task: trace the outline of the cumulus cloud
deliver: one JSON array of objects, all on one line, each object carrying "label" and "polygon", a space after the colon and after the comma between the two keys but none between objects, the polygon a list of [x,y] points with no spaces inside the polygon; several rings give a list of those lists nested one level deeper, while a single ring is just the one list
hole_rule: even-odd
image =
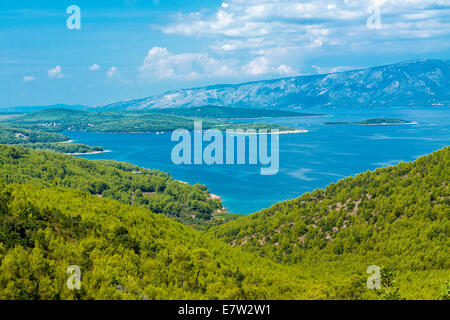
[{"label": "cumulus cloud", "polygon": [[[176,22],[162,27],[163,32],[170,34],[177,34],[215,39],[216,43],[210,49],[229,53],[239,51],[243,52],[249,49],[299,46],[313,55],[314,51],[321,50],[333,51],[340,49],[360,51],[364,48],[369,51],[379,47],[380,41],[397,41],[403,39],[444,39],[450,37],[450,0],[302,0],[228,0],[213,12],[204,10],[180,16]],[[372,30],[367,27],[367,21],[374,12],[373,7],[380,8],[382,27]]]},{"label": "cumulus cloud", "polygon": [[109,78],[110,78],[114,77],[117,73],[118,70],[117,67],[114,66],[112,67],[106,72],[106,76]]},{"label": "cumulus cloud", "polygon": [[[209,56],[236,58],[239,62],[235,65],[226,64],[230,75],[238,72],[240,76],[246,75],[255,78],[276,75],[284,76],[299,75],[301,70],[308,74],[312,69],[318,73],[338,72],[353,68],[348,66],[322,67],[312,66],[307,60],[315,60],[319,55],[352,54],[364,55],[400,53],[410,54],[413,47],[417,55],[435,51],[437,46],[443,50],[450,48],[450,6],[450,0],[273,0],[226,0],[214,10],[202,10],[185,14],[178,14],[176,22],[160,27],[164,33],[188,36],[210,40]],[[178,67],[168,68],[157,67],[152,64],[153,72],[161,76],[166,73],[166,77],[176,77]],[[369,21],[380,21],[381,25],[374,28],[369,27]],[[190,54],[189,60],[200,59],[200,54]],[[371,16],[380,12],[381,19]],[[192,67],[192,76],[198,75]],[[189,73],[181,72],[188,78]]]},{"label": "cumulus cloud", "polygon": [[277,72],[281,75],[285,76],[289,76],[296,75],[297,72],[290,66],[286,65],[282,64],[284,65],[280,65],[277,69]]},{"label": "cumulus cloud", "polygon": [[207,53],[183,53],[177,54],[170,52],[167,48],[159,47],[153,47],[148,53],[139,69],[140,78],[144,80],[190,80],[214,78],[214,79],[238,77],[239,78],[250,78],[259,77],[267,75],[277,76],[293,75],[297,73],[291,66],[279,63],[277,55],[273,56],[273,51],[260,51],[254,52],[255,57],[242,61],[218,57],[213,57]]},{"label": "cumulus cloud", "polygon": [[97,71],[101,69],[101,68],[98,64],[94,64],[90,66],[87,68],[91,71]]},{"label": "cumulus cloud", "polygon": [[222,60],[218,60],[205,53],[187,53],[175,54],[171,52],[166,48],[160,47],[153,47],[148,53],[139,69],[140,74],[142,79],[170,79],[189,80],[201,78],[218,77],[226,77],[234,74],[232,61]]},{"label": "cumulus cloud", "polygon": [[[446,41],[450,36],[450,0],[259,0],[224,0],[217,8],[177,15],[177,20],[160,28],[164,33],[202,38],[210,42],[207,50],[200,53],[172,53],[165,48],[155,47],[149,51],[139,70],[143,79],[171,79],[188,80],[202,78],[248,77],[253,78],[299,75],[301,70],[312,71],[318,73],[337,72],[356,68],[348,66],[320,67],[316,65],[312,67],[308,60],[314,60],[320,54],[328,55],[404,53],[411,53],[411,48],[416,48],[416,53],[433,52],[438,44],[442,48],[450,48],[450,42]],[[370,28],[368,23],[378,11],[381,15],[381,27]]]},{"label": "cumulus cloud", "polygon": [[24,76],[23,79],[24,82],[31,82],[36,80],[34,76]]},{"label": "cumulus cloud", "polygon": [[365,67],[353,66],[345,66],[325,67],[321,67],[316,65],[312,65],[312,68],[317,71],[315,72],[318,74],[325,74],[332,73],[343,72],[351,70],[355,70],[362,69]]},{"label": "cumulus cloud", "polygon": [[277,64],[279,59],[272,59],[268,56],[258,56],[242,67],[242,72],[247,75],[252,76],[256,76],[256,77],[265,75],[278,76],[294,76],[300,74],[292,66],[284,64]]},{"label": "cumulus cloud", "polygon": [[258,75],[262,75],[268,73],[269,69],[269,60],[265,57],[257,57],[246,65],[244,66],[243,70],[248,74],[258,76]]},{"label": "cumulus cloud", "polygon": [[64,76],[62,72],[62,68],[60,66],[56,66],[55,68],[48,70],[48,77],[52,79],[62,79]]}]

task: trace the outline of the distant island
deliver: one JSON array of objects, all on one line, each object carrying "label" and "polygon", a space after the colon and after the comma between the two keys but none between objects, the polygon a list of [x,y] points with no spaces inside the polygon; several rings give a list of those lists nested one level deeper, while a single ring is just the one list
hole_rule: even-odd
[{"label": "distant island", "polygon": [[267,118],[292,117],[304,117],[321,116],[322,114],[309,113],[285,110],[265,109],[256,109],[233,107],[228,107],[209,105],[186,108],[171,108],[151,110],[151,112],[181,116],[188,117],[196,117],[220,119],[244,119]]},{"label": "distant island", "polygon": [[202,121],[203,130],[213,129],[228,130],[278,130],[280,134],[291,134],[308,132],[294,127],[262,122],[238,122],[231,119],[278,117],[291,117],[310,116],[314,115],[289,111],[267,110],[253,110],[241,108],[230,108],[214,106],[205,106],[191,109],[144,111],[86,111],[62,108],[48,109],[22,114],[4,114],[0,121],[0,144],[18,145],[26,148],[53,151],[70,155],[94,154],[108,152],[101,147],[71,143],[70,138],[60,133],[67,131],[79,131],[113,133],[154,133],[158,134],[179,129],[194,130],[194,121]]},{"label": "distant island", "polygon": [[328,125],[406,125],[417,124],[417,122],[414,122],[400,119],[388,118],[374,118],[372,119],[367,119],[362,121],[352,122],[326,122],[323,124]]},{"label": "distant island", "polygon": [[[165,132],[181,129],[193,130],[195,121],[201,120],[203,124],[203,129],[211,129],[215,128],[224,130],[229,129],[278,129],[281,131],[294,131],[299,128],[268,123],[251,123],[253,122],[240,123],[223,119],[212,118],[213,112],[218,109],[211,109],[205,110],[202,117],[196,116],[196,110],[184,110],[176,115],[162,112],[138,112],[116,111],[101,112],[97,111],[83,111],[64,109],[49,109],[20,116],[9,120],[8,125],[30,130],[36,130],[45,132],[82,131],[97,132],[120,133]],[[228,113],[222,110],[221,117],[236,117],[236,111]],[[245,109],[240,109],[239,114],[245,113]],[[274,117],[274,112],[269,113]],[[258,113],[261,115],[266,113]],[[204,114],[207,113],[208,117]]]}]

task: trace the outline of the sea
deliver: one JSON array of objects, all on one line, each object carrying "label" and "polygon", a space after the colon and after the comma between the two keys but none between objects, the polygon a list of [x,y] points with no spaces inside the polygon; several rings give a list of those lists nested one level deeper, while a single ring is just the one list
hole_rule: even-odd
[{"label": "sea", "polygon": [[[450,107],[434,106],[425,108],[413,107],[359,109],[342,107],[310,109],[304,112],[315,112],[318,116],[279,118],[251,119],[239,120],[241,122],[267,122],[291,126],[308,131],[303,133],[279,135],[279,169],[276,175],[261,175],[261,167],[268,167],[261,164],[249,164],[247,153],[246,164],[175,164],[171,156],[173,148],[179,143],[171,140],[172,132],[156,133],[102,133],[69,131],[63,132],[76,142],[103,147],[112,152],[79,156],[88,159],[103,159],[129,162],[145,168],[162,170],[171,174],[172,178],[193,184],[204,184],[212,193],[221,197],[224,205],[230,212],[238,214],[251,214],[278,202],[296,198],[305,193],[368,170],[394,165],[402,161],[411,161],[449,145],[450,139]],[[416,124],[394,125],[327,125],[326,122],[354,122],[372,118],[393,118],[416,122]]]}]

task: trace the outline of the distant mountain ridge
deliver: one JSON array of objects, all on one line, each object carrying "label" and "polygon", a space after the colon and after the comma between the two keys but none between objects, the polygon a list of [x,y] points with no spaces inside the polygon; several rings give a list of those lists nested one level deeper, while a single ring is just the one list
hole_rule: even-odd
[{"label": "distant mountain ridge", "polygon": [[96,107],[100,109],[117,110],[137,110],[196,107],[206,105],[235,107],[283,109],[297,109],[320,106],[339,107],[390,107],[450,105],[450,60],[438,60],[423,59],[357,70],[335,73],[316,75],[303,76],[231,85],[216,85],[198,88],[174,90],[161,95],[157,95],[142,99],[123,101]]},{"label": "distant mountain ridge", "polygon": [[0,107],[0,112],[7,113],[28,113],[46,110],[51,109],[60,109],[81,110],[86,110],[90,108],[88,106],[80,105],[53,104],[55,105],[41,106],[26,106],[4,107]]}]

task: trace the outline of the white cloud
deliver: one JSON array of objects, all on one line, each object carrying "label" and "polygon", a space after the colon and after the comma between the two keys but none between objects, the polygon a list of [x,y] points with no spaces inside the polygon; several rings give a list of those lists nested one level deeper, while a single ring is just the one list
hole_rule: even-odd
[{"label": "white cloud", "polygon": [[253,60],[243,67],[244,72],[248,73],[246,74],[257,76],[267,74],[269,71],[269,64],[270,64],[269,60],[265,57],[258,57]]},{"label": "white cloud", "polygon": [[62,73],[62,68],[60,66],[56,66],[55,68],[48,70],[48,77],[52,79],[61,79],[65,76]]},{"label": "white cloud", "polygon": [[114,77],[114,74],[115,76],[118,70],[117,67],[114,66],[110,68],[106,73],[107,77],[110,78]]},{"label": "white cloud", "polygon": [[36,80],[34,76],[24,76],[23,79],[24,82],[31,82]]},{"label": "white cloud", "polygon": [[222,60],[218,60],[205,53],[186,53],[176,54],[172,53],[165,48],[159,47],[153,47],[148,53],[139,69],[140,77],[147,80],[156,79],[170,79],[189,80],[201,78],[220,77],[226,77],[234,75],[233,66],[233,61]]},{"label": "white cloud", "polygon": [[341,72],[352,70],[355,70],[362,69],[365,67],[351,66],[346,66],[326,67],[321,67],[316,65],[312,65],[312,68],[315,69],[317,74],[325,74]]},{"label": "white cloud", "polygon": [[101,68],[98,64],[94,64],[90,66],[87,68],[91,71],[97,71],[101,69]]},{"label": "white cloud", "polygon": [[211,78],[215,79],[238,78],[256,78],[264,76],[284,76],[297,74],[296,70],[287,64],[280,64],[280,58],[287,54],[291,48],[276,48],[268,50],[262,50],[253,52],[254,57],[245,61],[244,63],[239,63],[239,61],[225,58],[216,58],[207,53],[185,53],[175,54],[171,52],[166,48],[160,47],[153,47],[148,53],[139,69],[140,78],[143,80],[186,80],[207,79]]},{"label": "white cloud", "polygon": [[[242,71],[246,74],[250,76],[261,76],[265,75],[278,76],[291,76],[298,75],[298,72],[294,68],[290,66],[285,64],[277,65],[278,59],[272,59],[270,54],[258,56],[242,67]],[[264,53],[263,51],[259,53]]]},{"label": "white cloud", "polygon": [[[444,40],[450,38],[450,0],[256,0],[225,0],[212,10],[207,9],[187,14],[178,14],[176,22],[160,27],[164,33],[203,38],[210,41],[208,53],[188,53],[174,54],[163,48],[155,48],[150,51],[140,69],[141,75],[148,79],[189,79],[216,77],[238,77],[259,78],[273,76],[283,76],[300,75],[300,70],[311,71],[309,60],[315,60],[320,56],[349,55],[353,54],[364,55],[403,53],[411,54],[411,48],[416,48],[415,53],[435,52],[438,43],[442,50],[450,49],[450,42]],[[367,22],[370,16],[375,12],[374,7],[380,7],[382,28],[373,30],[369,29]],[[355,68],[347,66],[323,67],[313,66],[317,73],[337,72]]]},{"label": "white cloud", "polygon": [[139,69],[139,72],[141,80],[186,80],[209,79],[226,79],[233,78],[246,79],[259,78],[263,76],[284,76],[297,75],[298,73],[293,67],[286,63],[280,63],[281,60],[290,55],[295,48],[273,48],[265,50],[260,50],[252,52],[253,57],[249,59],[244,59],[242,63],[236,59],[228,59],[223,57],[213,57],[207,53],[185,53],[175,54],[171,52],[166,48],[160,47],[153,47],[148,53]]},{"label": "white cloud", "polygon": [[[324,50],[328,47],[343,48],[377,46],[380,41],[390,41],[418,37],[422,39],[450,36],[450,0],[444,0],[302,0],[227,0],[211,14],[206,10],[185,15],[180,15],[177,22],[162,27],[163,32],[170,34],[179,34],[197,37],[208,37],[218,42],[210,48],[220,51],[232,52],[252,48],[260,48],[300,46],[307,50]],[[382,22],[382,30],[368,30],[366,21],[373,12],[367,9],[375,6],[380,7]]]},{"label": "white cloud", "polygon": [[290,66],[286,65],[283,64],[278,67],[277,70],[280,75],[287,76],[296,75],[297,72]]}]

